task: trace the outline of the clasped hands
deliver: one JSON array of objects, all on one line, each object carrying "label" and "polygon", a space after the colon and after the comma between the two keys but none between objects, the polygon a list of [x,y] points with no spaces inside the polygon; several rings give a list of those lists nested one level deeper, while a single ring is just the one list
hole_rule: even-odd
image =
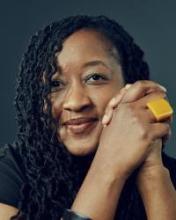
[{"label": "clasped hands", "polygon": [[[139,176],[146,174],[149,170],[149,172],[153,169],[158,168],[162,168],[163,166],[161,153],[162,151],[162,141],[167,140],[171,133],[171,129],[170,124],[171,124],[172,116],[169,117],[161,122],[156,122],[155,118],[151,111],[147,107],[147,102],[155,98],[166,98],[166,89],[162,86],[152,81],[142,80],[143,81],[138,81],[133,84],[128,84],[120,90],[120,92],[110,100],[105,110],[105,113],[102,119],[102,123],[105,131],[110,124],[113,118],[115,111],[118,118],[118,110],[119,112],[119,117],[124,116],[124,115],[120,113],[120,109],[123,108],[123,105],[126,105],[132,109],[134,108],[135,115],[140,115],[140,117],[135,119],[139,120],[143,117],[144,121],[148,121],[152,124],[152,128],[155,134],[153,140],[150,144],[149,149],[143,156],[141,159],[141,164],[136,165],[140,165]],[[157,127],[160,123],[160,128],[157,135]],[[141,108],[147,113],[142,115]],[[146,135],[150,135],[151,131],[149,133],[145,132],[144,136]],[[121,135],[120,133],[116,135]],[[128,135],[126,138],[128,139]],[[147,128],[147,123],[146,126]]]}]

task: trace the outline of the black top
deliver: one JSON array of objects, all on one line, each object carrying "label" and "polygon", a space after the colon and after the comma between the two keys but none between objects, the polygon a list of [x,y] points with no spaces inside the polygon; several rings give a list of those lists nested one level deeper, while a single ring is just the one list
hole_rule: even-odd
[{"label": "black top", "polygon": [[22,170],[20,159],[15,150],[12,146],[8,145],[9,146],[5,145],[5,146],[0,148],[0,203],[2,203],[10,205],[15,207],[18,208],[18,204],[20,200],[20,190],[22,185],[24,181],[24,175]]},{"label": "black top", "polygon": [[[6,146],[0,148],[0,203],[8,204],[17,208],[19,208],[20,195],[20,191],[21,187],[25,180],[24,171],[20,158],[16,151],[14,147],[10,145],[4,145]],[[164,153],[163,156],[163,161],[165,166],[169,169],[171,177],[173,184],[176,189],[176,159],[170,157]]]}]

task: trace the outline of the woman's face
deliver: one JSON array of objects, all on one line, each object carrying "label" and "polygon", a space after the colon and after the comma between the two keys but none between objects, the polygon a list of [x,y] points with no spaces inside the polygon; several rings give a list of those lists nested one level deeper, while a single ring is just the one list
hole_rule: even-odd
[{"label": "woman's face", "polygon": [[118,61],[118,54],[116,50],[109,41],[104,38],[101,34],[93,30],[79,30],[67,38],[64,42],[62,51],[57,56],[58,66],[58,70],[52,77],[52,91],[51,95],[52,113],[58,124],[57,134],[60,141],[63,142],[69,152],[75,155],[80,156],[86,155],[96,150],[98,146],[100,137],[103,127],[101,121],[106,107],[111,98],[118,93],[123,86],[123,80],[121,67]]}]

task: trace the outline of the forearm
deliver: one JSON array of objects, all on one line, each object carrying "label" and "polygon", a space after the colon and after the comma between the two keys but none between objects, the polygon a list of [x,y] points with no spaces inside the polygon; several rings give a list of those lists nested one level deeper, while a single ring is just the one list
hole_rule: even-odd
[{"label": "forearm", "polygon": [[124,180],[119,173],[119,178],[114,177],[110,172],[107,172],[107,169],[101,166],[100,168],[98,164],[93,162],[91,167],[79,191],[73,204],[71,209],[81,214],[83,214],[89,217],[94,220],[111,220],[115,217],[114,216],[118,202],[123,186],[125,182]]},{"label": "forearm", "polygon": [[154,220],[158,219],[163,220],[175,220],[176,218],[176,192],[172,183],[170,177],[169,171],[164,167],[157,167],[157,168],[145,173],[145,171],[144,170],[144,175],[139,176],[138,181],[138,185],[140,193],[144,203],[148,220]]}]

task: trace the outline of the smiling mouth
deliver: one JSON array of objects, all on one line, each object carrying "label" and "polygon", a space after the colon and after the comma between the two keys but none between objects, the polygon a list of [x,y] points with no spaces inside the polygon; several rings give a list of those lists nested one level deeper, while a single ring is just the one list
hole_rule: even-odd
[{"label": "smiling mouth", "polygon": [[73,134],[77,135],[80,134],[86,134],[90,132],[96,127],[98,120],[93,120],[95,121],[90,121],[84,122],[80,124],[70,124],[66,125],[67,129]]}]

